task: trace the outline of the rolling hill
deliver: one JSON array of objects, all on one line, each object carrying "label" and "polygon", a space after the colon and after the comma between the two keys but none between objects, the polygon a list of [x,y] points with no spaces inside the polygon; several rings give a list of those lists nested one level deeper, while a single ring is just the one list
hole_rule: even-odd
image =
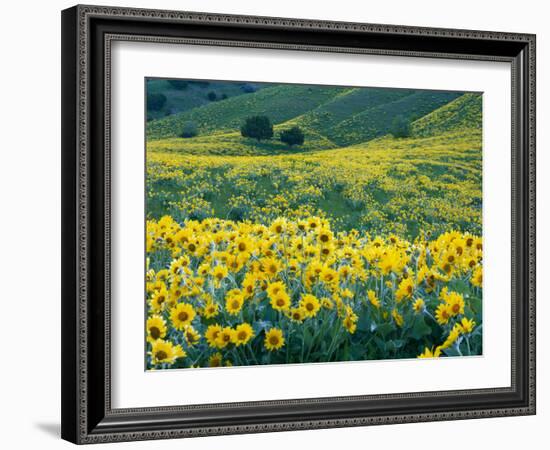
[{"label": "rolling hill", "polygon": [[412,91],[408,95],[370,107],[370,105],[363,111],[340,123],[327,131],[327,137],[343,146],[370,140],[388,133],[395,117],[400,116],[411,122],[431,112],[464,94],[460,92],[428,91]]},{"label": "rolling hill", "polygon": [[159,119],[171,115],[187,111],[197,107],[203,106],[213,102],[208,98],[208,94],[213,91],[216,95],[216,101],[226,98],[230,98],[251,93],[250,91],[257,91],[269,85],[261,83],[229,83],[218,81],[203,81],[173,80],[152,78],[146,80],[148,94],[163,94],[166,98],[166,103],[158,110],[149,107],[147,112],[148,120]]},{"label": "rolling hill", "polygon": [[482,96],[479,94],[467,93],[451,102],[415,121],[412,125],[412,135],[421,137],[438,135],[438,134],[467,129],[482,129]]},{"label": "rolling hill", "polygon": [[274,124],[285,122],[314,109],[349,89],[332,87],[314,88],[307,85],[278,85],[264,88],[252,94],[242,95],[211,103],[179,114],[171,115],[161,119],[152,121],[147,124],[147,139],[158,139],[176,137],[186,121],[196,122],[200,135],[223,131],[238,131],[247,116],[258,115],[267,115]]},{"label": "rolling hill", "polygon": [[[246,117],[253,115],[267,115],[275,126],[275,131],[298,125],[306,134],[306,142],[301,150],[313,150],[348,146],[371,140],[389,133],[394,117],[401,116],[414,123],[413,132],[419,136],[443,132],[446,128],[462,127],[480,118],[481,108],[477,103],[480,95],[457,92],[378,88],[349,88],[345,87],[296,85],[275,85],[262,88],[253,93],[233,96],[223,100],[206,103],[177,114],[173,114],[147,123],[147,142],[170,139],[162,147],[173,150],[194,147],[193,154],[203,145],[211,145],[217,141],[217,149],[223,153],[223,146],[227,147],[226,153],[234,153],[240,147],[244,154],[260,153],[265,154],[278,149],[279,145],[274,142],[258,142],[241,139],[239,129]],[[197,124],[199,136],[178,142],[178,136],[187,121]]]}]

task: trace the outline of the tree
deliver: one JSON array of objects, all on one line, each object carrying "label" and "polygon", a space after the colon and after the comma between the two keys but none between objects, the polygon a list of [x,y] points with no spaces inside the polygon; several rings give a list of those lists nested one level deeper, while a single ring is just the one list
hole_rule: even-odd
[{"label": "tree", "polygon": [[215,92],[214,91],[210,91],[207,95],[208,100],[213,101],[215,101],[217,98],[217,96]]},{"label": "tree", "polygon": [[256,88],[253,84],[247,83],[246,83],[241,86],[241,90],[246,93],[252,93],[256,92],[257,89]]},{"label": "tree", "polygon": [[253,116],[247,118],[244,124],[241,128],[241,135],[244,137],[249,137],[254,138],[260,141],[263,139],[269,139],[273,137],[273,127],[268,117],[264,116]]},{"label": "tree", "polygon": [[302,145],[304,142],[304,135],[302,131],[299,127],[295,126],[291,128],[282,131],[280,135],[280,140],[285,143],[291,147],[294,145]]},{"label": "tree", "polygon": [[168,82],[171,86],[173,88],[179,90],[185,90],[188,86],[188,82],[185,80],[179,80],[175,79],[173,80],[168,80]]},{"label": "tree", "polygon": [[159,111],[165,104],[167,100],[166,96],[164,94],[160,93],[151,93],[147,95],[147,101],[148,109],[154,111]]},{"label": "tree", "polygon": [[194,137],[198,135],[198,131],[196,123],[192,121],[188,121],[184,123],[180,136],[184,138],[189,138]]},{"label": "tree", "polygon": [[402,138],[409,137],[411,133],[410,121],[403,117],[404,116],[399,115],[394,118],[391,125],[390,130],[390,134],[396,138]]}]

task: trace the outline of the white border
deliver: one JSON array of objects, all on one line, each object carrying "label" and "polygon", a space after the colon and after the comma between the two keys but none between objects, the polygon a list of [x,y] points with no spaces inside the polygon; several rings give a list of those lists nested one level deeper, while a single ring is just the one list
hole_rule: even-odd
[{"label": "white border", "polygon": [[[505,63],[253,49],[123,42],[113,42],[112,51],[112,402],[113,408],[120,408],[375,394],[511,386],[511,275],[510,271],[511,251],[511,134],[511,66]],[[477,91],[483,92],[484,151],[483,156],[484,302],[484,357],[358,362],[145,372],[143,360],[144,142],[144,77],[164,77],[259,81]]]}]

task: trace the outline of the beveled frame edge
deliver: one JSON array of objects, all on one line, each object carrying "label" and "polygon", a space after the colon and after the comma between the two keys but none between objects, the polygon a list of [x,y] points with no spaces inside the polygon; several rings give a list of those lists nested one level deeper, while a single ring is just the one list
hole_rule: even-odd
[{"label": "beveled frame edge", "polygon": [[[63,183],[63,347],[62,370],[63,376],[62,437],[77,443],[87,443],[258,432],[441,420],[535,414],[535,42],[535,35],[413,27],[244,16],[88,6],[77,6],[63,12],[63,29],[62,50],[64,61],[62,70],[63,94],[63,156],[62,161]],[[90,209],[88,199],[90,189],[89,142],[88,128],[95,117],[89,117],[88,74],[90,58],[88,22],[93,17],[119,17],[175,23],[190,23],[202,25],[237,24],[249,27],[287,29],[313,29],[340,32],[380,33],[384,35],[423,36],[514,42],[520,43],[524,48],[516,58],[508,58],[515,66],[512,72],[520,74],[513,86],[526,94],[523,103],[517,108],[513,122],[518,128],[516,140],[520,156],[517,167],[520,190],[517,194],[521,209],[526,206],[526,224],[518,223],[519,245],[525,253],[525,273],[517,275],[527,282],[529,291],[526,315],[527,352],[522,363],[528,382],[528,397],[525,403],[517,407],[366,416],[299,420],[239,425],[171,427],[163,417],[166,426],[155,429],[140,428],[138,420],[128,431],[118,432],[108,424],[136,416],[141,412],[156,413],[181,411],[180,407],[111,410],[108,389],[105,393],[104,427],[89,424],[91,404],[88,398],[89,346],[88,337],[92,323],[90,319],[88,273],[91,262],[89,256]],[[418,56],[458,57],[454,54],[416,52]],[[253,403],[294,405],[302,400]],[[401,394],[400,398],[419,398],[428,393]],[[335,401],[341,398],[328,399],[311,399],[305,403]],[[105,144],[108,149],[109,126],[105,126]],[[109,173],[106,169],[104,183],[109,184]],[[109,363],[106,359],[105,373],[108,380]],[[107,231],[104,242],[109,246],[109,235]],[[105,195],[105,205],[109,207],[109,196]],[[451,391],[456,395],[464,395],[464,391]],[[386,398],[390,396],[367,396],[371,398]],[[107,279],[105,295],[109,297]],[[108,335],[105,344],[108,357]],[[393,54],[383,50],[378,54]],[[108,325],[109,318],[107,314],[104,319]],[[75,306],[75,294],[79,301]],[[106,231],[109,224],[106,216]],[[105,93],[110,91],[106,84]]]}]

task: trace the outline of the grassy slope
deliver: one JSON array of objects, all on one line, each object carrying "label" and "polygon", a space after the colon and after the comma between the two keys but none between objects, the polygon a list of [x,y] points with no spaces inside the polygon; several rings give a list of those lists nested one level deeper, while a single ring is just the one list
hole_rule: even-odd
[{"label": "grassy slope", "polygon": [[278,85],[262,89],[253,94],[239,96],[208,104],[183,113],[169,116],[159,120],[149,122],[147,128],[147,135],[149,139],[159,139],[177,136],[184,123],[190,120],[196,123],[201,134],[224,131],[235,131],[239,129],[245,118],[254,115],[267,115],[274,124],[281,123],[312,110],[348,89],[332,87],[320,88],[312,88],[306,85]]},{"label": "grassy slope", "polygon": [[303,115],[290,120],[287,124],[297,125],[304,128],[314,130],[323,134],[330,134],[330,130],[337,126],[342,122],[368,109],[375,108],[381,105],[401,99],[414,93],[416,91],[403,89],[395,89],[371,88],[367,89],[359,88],[350,88],[317,108]]},{"label": "grassy slope", "polygon": [[437,109],[460,96],[462,93],[454,92],[424,91],[415,91],[409,95],[368,108],[331,128],[326,132],[326,136],[333,141],[343,146],[366,141],[385,135],[389,132],[394,118],[401,115],[410,120],[415,120]]},{"label": "grassy slope", "polygon": [[[290,154],[255,154],[255,156],[181,152],[170,153],[157,148],[149,153],[149,161],[154,165],[161,161],[171,161],[185,175],[180,183],[190,176],[194,180],[187,186],[167,185],[161,177],[153,190],[176,203],[195,197],[204,189],[214,194],[207,197],[216,217],[227,218],[235,205],[275,205],[274,196],[279,195],[290,201],[291,208],[303,205],[313,211],[322,211],[334,220],[333,224],[336,229],[363,228],[377,232],[383,229],[414,238],[422,228],[442,232],[448,223],[477,232],[481,201],[480,181],[481,167],[481,130],[452,131],[436,136],[397,139],[387,136],[349,147]],[[152,200],[148,210],[152,218],[171,213],[165,207],[169,202]],[[306,193],[309,188],[324,190],[322,195],[309,198]],[[244,217],[254,221],[255,217]]]},{"label": "grassy slope", "polygon": [[464,95],[419,119],[413,123],[412,127],[413,135],[421,137],[428,136],[433,136],[453,130],[455,131],[469,129],[482,129],[482,94],[464,94]]},{"label": "grassy slope", "polygon": [[243,84],[250,84],[259,90],[267,85],[259,83],[231,83],[211,81],[207,86],[197,83],[189,82],[187,88],[183,89],[175,89],[166,79],[151,79],[147,81],[147,92],[152,93],[162,93],[167,97],[167,101],[160,111],[148,110],[148,116],[153,119],[159,119],[165,117],[170,114],[175,114],[179,113],[212,103],[207,97],[208,93],[212,91],[220,98],[224,94],[229,98],[247,94],[242,89]]},{"label": "grassy slope", "polygon": [[[352,146],[374,139],[373,123],[382,129],[388,128],[382,124],[389,122],[397,112],[415,114],[456,96],[456,93],[440,92],[422,92],[403,90],[371,89],[367,90],[350,88],[341,91],[312,110],[275,126],[275,139],[259,142],[253,139],[242,138],[239,131],[215,131],[192,138],[185,139],[170,137],[154,140],[149,135],[148,146],[149,151],[181,152],[190,154],[239,155],[293,154],[300,152],[340,148],[339,141],[350,141]],[[453,132],[470,128],[481,128],[481,96],[477,94],[464,94],[415,121],[412,126],[413,136],[422,137]],[[304,145],[290,149],[276,139],[278,132],[293,125],[299,125],[305,133],[306,141]],[[220,115],[219,108],[232,109],[250,99],[236,99],[225,101],[232,104],[224,107],[222,103],[197,109],[203,114]],[[344,135],[340,138],[330,139],[320,133],[333,135],[336,130]],[[169,119],[153,122],[158,127],[165,126]],[[363,121],[369,115],[371,126],[362,128]],[[237,120],[238,114],[234,114],[228,121]],[[367,110],[361,110],[366,104],[373,107]],[[287,109],[299,109],[299,105],[293,105]],[[256,98],[255,105],[259,107],[262,103]],[[267,99],[276,93],[268,92]],[[177,116],[172,121],[180,120]],[[262,101],[266,101],[265,93]]]},{"label": "grassy slope", "polygon": [[[211,204],[217,217],[226,217],[231,209],[232,199],[243,194],[236,180],[224,175],[230,167],[256,174],[263,174],[266,182],[251,189],[246,196],[261,196],[269,198],[277,193],[290,198],[310,186],[316,186],[326,190],[323,195],[315,200],[303,200],[309,207],[320,209],[336,220],[335,226],[347,228],[362,224],[368,227],[394,226],[396,232],[415,236],[421,228],[431,227],[439,233],[447,222],[477,230],[481,199],[480,183],[482,134],[481,125],[481,96],[477,94],[466,94],[413,122],[413,136],[399,140],[388,135],[342,147],[307,130],[311,135],[307,148],[290,149],[275,140],[259,143],[250,139],[243,139],[237,131],[225,132],[188,139],[166,139],[148,142],[150,162],[173,157],[184,166],[206,168],[207,186],[217,186]],[[302,179],[304,189],[296,189],[281,177],[281,166],[292,175],[293,180]],[[182,195],[181,187],[174,187],[172,191],[163,185],[163,189],[176,200]],[[155,216],[166,212],[159,202],[150,212]],[[338,94],[330,103],[337,103],[352,92]],[[357,207],[357,197],[364,206]],[[287,121],[276,128],[289,126]],[[307,124],[313,128],[316,122],[312,121]],[[306,115],[301,115],[302,127]],[[194,181],[192,189],[198,189]]]},{"label": "grassy slope", "polygon": [[[310,130],[305,130],[307,146],[295,146],[290,148],[285,144],[275,139],[259,142],[253,139],[243,138],[239,132],[235,131],[210,134],[187,139],[177,138],[168,138],[148,141],[147,146],[148,151],[159,151],[183,153],[193,155],[246,155],[250,156],[257,155],[291,154],[300,153],[306,151],[329,149],[337,147],[334,143]],[[276,125],[275,135],[281,127]]]},{"label": "grassy slope", "polygon": [[[403,89],[322,87],[313,87],[305,85],[277,85],[264,88],[252,94],[242,95],[200,106],[184,112],[147,123],[148,141],[171,138],[163,146],[172,150],[194,148],[193,153],[204,143],[213,144],[213,139],[206,139],[206,135],[216,135],[224,144],[227,153],[236,154],[242,149],[245,154],[252,154],[256,151],[261,154],[274,150],[283,151],[285,147],[273,142],[258,144],[252,141],[239,138],[238,130],[246,117],[256,114],[267,115],[275,125],[275,130],[296,125],[300,126],[306,134],[306,142],[302,150],[311,150],[352,145],[379,137],[388,133],[394,117],[401,114],[413,121],[456,99],[461,94],[453,92],[423,91]],[[182,141],[179,145],[175,140],[185,121],[194,121],[199,127],[199,137]],[[214,153],[224,153],[217,145]]]}]

